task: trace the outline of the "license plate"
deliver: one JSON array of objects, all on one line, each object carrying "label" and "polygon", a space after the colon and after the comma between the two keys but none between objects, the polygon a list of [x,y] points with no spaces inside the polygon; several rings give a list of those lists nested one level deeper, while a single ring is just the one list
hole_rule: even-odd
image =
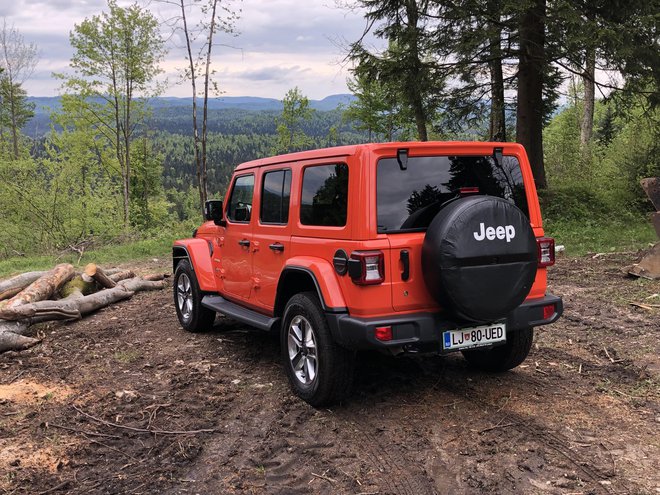
[{"label": "license plate", "polygon": [[443,346],[444,350],[453,350],[466,349],[491,345],[491,344],[506,341],[506,327],[505,323],[498,323],[494,324],[453,330],[443,332]]}]

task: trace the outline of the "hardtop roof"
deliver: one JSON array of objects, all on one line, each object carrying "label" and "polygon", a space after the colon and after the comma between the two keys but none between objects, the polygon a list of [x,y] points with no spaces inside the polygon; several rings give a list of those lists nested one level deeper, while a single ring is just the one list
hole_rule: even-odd
[{"label": "hardtop roof", "polygon": [[322,159],[337,158],[354,155],[360,152],[385,152],[390,151],[394,152],[398,149],[408,149],[410,154],[415,154],[418,150],[459,147],[476,151],[483,153],[490,154],[494,148],[503,148],[510,152],[514,150],[518,151],[523,149],[519,143],[501,142],[453,141],[434,141],[420,142],[396,142],[374,143],[341,146],[310,150],[262,158],[239,164],[234,171],[236,171],[277,164],[281,164],[314,159]]}]

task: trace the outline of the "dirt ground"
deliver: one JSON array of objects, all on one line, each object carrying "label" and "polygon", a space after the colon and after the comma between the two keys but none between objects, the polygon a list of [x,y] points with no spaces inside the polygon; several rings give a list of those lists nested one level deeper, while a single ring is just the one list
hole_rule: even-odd
[{"label": "dirt ground", "polygon": [[[618,269],[636,260],[634,255],[606,255],[595,258],[563,259],[551,270],[550,290],[565,297],[566,315],[555,325],[537,331],[531,357],[516,370],[495,376],[469,370],[461,356],[394,358],[373,354],[359,354],[355,388],[349,403],[317,411],[291,395],[280,362],[277,340],[220,318],[211,333],[187,334],[178,327],[170,292],[142,293],[78,322],[45,326],[43,343],[27,352],[0,354],[0,493],[10,494],[220,494],[229,493],[310,494],[660,494],[660,282],[628,279]],[[138,267],[147,272],[167,268],[167,259]]]}]

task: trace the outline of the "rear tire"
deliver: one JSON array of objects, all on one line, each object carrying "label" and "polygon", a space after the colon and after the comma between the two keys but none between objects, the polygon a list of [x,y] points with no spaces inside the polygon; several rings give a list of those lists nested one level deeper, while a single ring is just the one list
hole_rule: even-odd
[{"label": "rear tire", "polygon": [[215,312],[203,306],[201,302],[203,295],[198,283],[195,273],[189,261],[185,258],[177,266],[174,277],[173,286],[173,290],[174,302],[178,319],[184,330],[191,332],[200,332],[208,330],[212,327],[216,316]]},{"label": "rear tire", "polygon": [[293,392],[314,407],[326,406],[341,401],[349,394],[353,378],[355,353],[340,346],[333,340],[328,324],[316,294],[311,291],[294,295],[286,305],[280,336],[282,359]]},{"label": "rear tire", "polygon": [[507,334],[507,344],[486,350],[470,350],[462,351],[465,358],[472,367],[486,371],[497,372],[503,372],[514,368],[521,364],[527,357],[531,348],[533,339],[533,328],[526,328]]}]

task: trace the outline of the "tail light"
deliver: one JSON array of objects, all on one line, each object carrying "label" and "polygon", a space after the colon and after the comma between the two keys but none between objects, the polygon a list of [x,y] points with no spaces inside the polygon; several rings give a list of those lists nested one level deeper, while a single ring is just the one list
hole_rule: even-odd
[{"label": "tail light", "polygon": [[348,263],[348,271],[354,283],[358,285],[373,285],[382,283],[384,280],[384,254],[380,251],[356,251],[351,254]]},{"label": "tail light", "polygon": [[553,265],[555,262],[555,239],[546,237],[537,238],[537,247],[538,267],[545,267]]}]

